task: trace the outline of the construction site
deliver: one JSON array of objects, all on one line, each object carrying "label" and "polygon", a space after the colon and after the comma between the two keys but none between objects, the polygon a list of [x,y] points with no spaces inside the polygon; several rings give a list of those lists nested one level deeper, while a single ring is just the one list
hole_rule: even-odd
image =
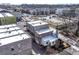
[{"label": "construction site", "polygon": [[[72,9],[73,8],[69,9],[71,8],[66,8],[54,9],[56,10],[54,14],[50,14],[50,9],[48,8],[44,8],[45,10],[39,8],[37,9],[36,7],[36,10],[32,9],[30,11],[31,13],[35,13],[33,14],[21,13],[24,12],[23,10],[19,12],[7,12],[7,11],[5,12],[1,10],[0,13],[0,55],[79,55],[79,20],[78,9],[74,10],[74,8]],[[52,13],[54,12],[52,9]]]},{"label": "construction site", "polygon": [[21,18],[22,20],[16,23],[23,28],[21,29],[25,31],[25,32],[29,32],[29,33],[32,37],[32,47],[33,51],[31,51],[35,54],[46,55],[78,55],[79,53],[79,32],[78,34],[79,27],[79,23],[78,19],[79,19],[78,17],[60,17],[56,15],[52,14],[54,15],[46,16],[33,16],[33,15],[30,17],[24,16]]}]

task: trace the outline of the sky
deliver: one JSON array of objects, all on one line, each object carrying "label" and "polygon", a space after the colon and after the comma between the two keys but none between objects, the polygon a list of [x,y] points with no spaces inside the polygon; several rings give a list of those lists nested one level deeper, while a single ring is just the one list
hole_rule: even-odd
[{"label": "sky", "polygon": [[0,0],[0,5],[1,3],[5,3],[18,4],[25,4],[23,3],[28,4],[79,4],[79,0]]}]

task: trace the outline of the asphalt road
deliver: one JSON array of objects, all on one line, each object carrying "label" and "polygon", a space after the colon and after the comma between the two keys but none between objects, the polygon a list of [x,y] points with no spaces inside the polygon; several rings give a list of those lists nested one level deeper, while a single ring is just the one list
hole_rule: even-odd
[{"label": "asphalt road", "polygon": [[39,45],[33,41],[32,42],[32,47],[36,54],[44,55],[46,51],[46,48],[42,46]]}]

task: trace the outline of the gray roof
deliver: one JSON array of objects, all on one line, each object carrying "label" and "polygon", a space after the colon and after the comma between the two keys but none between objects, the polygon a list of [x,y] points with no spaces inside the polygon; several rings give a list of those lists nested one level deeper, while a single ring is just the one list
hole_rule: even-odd
[{"label": "gray roof", "polygon": [[5,17],[3,16],[7,17],[11,17],[15,16],[9,13],[0,13],[0,17]]},{"label": "gray roof", "polygon": [[[29,35],[24,33],[24,31],[23,31],[15,24],[9,24],[11,25],[0,26],[0,41],[1,45],[0,46],[4,45],[18,41],[27,39],[31,38]],[[2,27],[2,28],[1,29],[1,27]]]}]

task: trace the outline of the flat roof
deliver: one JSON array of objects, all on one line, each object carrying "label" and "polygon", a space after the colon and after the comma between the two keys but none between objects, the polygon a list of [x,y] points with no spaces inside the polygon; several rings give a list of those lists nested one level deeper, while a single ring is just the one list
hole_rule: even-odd
[{"label": "flat roof", "polygon": [[[19,28],[16,24],[12,24],[8,25],[0,26],[0,44],[1,42],[0,46],[4,45],[15,42],[17,41],[26,39],[31,38],[28,34],[25,34],[25,32]],[[14,26],[16,27],[11,27]],[[6,27],[6,28],[5,29],[5,27]],[[8,29],[7,30],[7,28],[8,28]]]},{"label": "flat roof", "polygon": [[12,31],[19,30],[21,29],[18,27],[9,27],[11,28],[6,27],[5,29],[0,29],[0,33],[4,33],[8,31]]},{"label": "flat roof", "polygon": [[52,19],[48,19],[48,21],[51,21],[55,23],[62,23],[64,22],[60,19],[56,18],[50,18]]},{"label": "flat roof", "polygon": [[22,30],[17,30],[13,31],[9,31],[4,33],[0,33],[0,38],[4,38],[12,36],[17,35],[24,33]]},{"label": "flat roof", "polygon": [[45,36],[41,38],[45,41],[51,41],[49,42],[54,41],[58,40],[58,38],[52,35],[47,35],[49,36]]},{"label": "flat roof", "polygon": [[8,28],[13,27],[17,27],[17,25],[15,24],[10,24],[8,25],[2,25],[1,24],[0,29],[4,29],[10,27]]},{"label": "flat roof", "polygon": [[33,20],[28,17],[22,17],[23,21],[27,21],[28,22]]},{"label": "flat roof", "polygon": [[5,17],[3,16],[7,17],[5,16],[10,17],[15,16],[10,13],[0,13],[0,17]]},{"label": "flat roof", "polygon": [[14,16],[12,14],[8,13],[3,13],[7,16]]},{"label": "flat roof", "polygon": [[39,34],[48,33],[46,32],[51,32],[52,30],[48,28],[44,29],[41,29],[37,31],[35,31]]},{"label": "flat roof", "polygon": [[37,21],[27,22],[31,25],[34,26],[38,26],[47,24],[49,23],[39,20]]},{"label": "flat roof", "polygon": [[0,46],[1,46],[8,44],[15,42],[22,40],[24,40],[30,38],[30,36],[26,34],[21,34],[23,35],[19,35],[11,37],[0,39],[0,41],[1,45]]},{"label": "flat roof", "polygon": [[0,17],[5,17],[1,14],[0,12]]},{"label": "flat roof", "polygon": [[0,13],[1,15],[0,16],[3,17],[1,16],[6,17],[11,17],[15,16],[10,13]]}]

